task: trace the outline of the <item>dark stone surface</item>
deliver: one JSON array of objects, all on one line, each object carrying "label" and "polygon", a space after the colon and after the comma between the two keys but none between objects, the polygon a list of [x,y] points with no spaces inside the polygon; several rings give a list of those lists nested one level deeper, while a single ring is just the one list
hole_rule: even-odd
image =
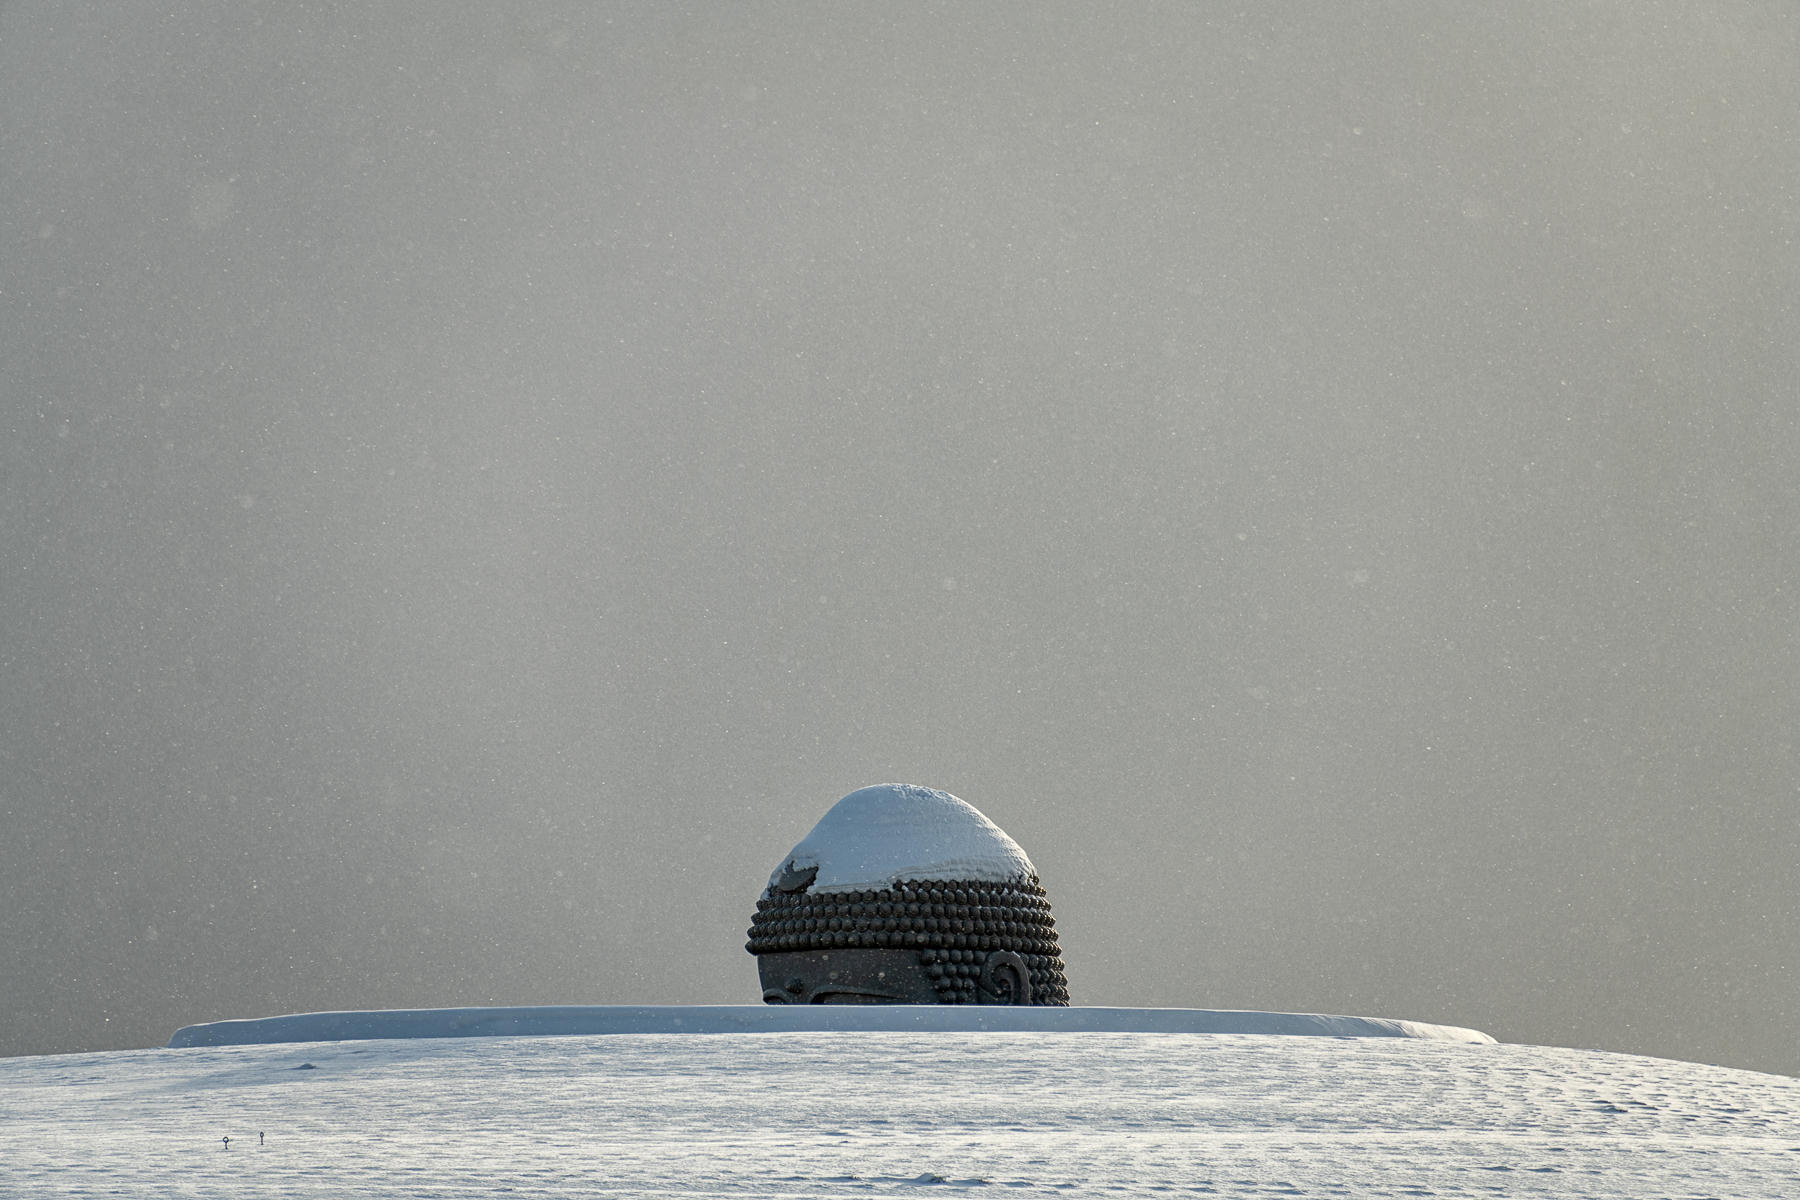
[{"label": "dark stone surface", "polygon": [[757,962],[765,1004],[930,1004],[938,1002],[935,986],[915,950],[876,949],[777,952],[760,955]]},{"label": "dark stone surface", "polygon": [[887,889],[810,893],[811,879],[784,877],[759,900],[746,947],[757,959],[766,1003],[856,1003],[1068,1005],[1067,984],[1048,900],[1037,879],[1008,881],[906,881]]}]

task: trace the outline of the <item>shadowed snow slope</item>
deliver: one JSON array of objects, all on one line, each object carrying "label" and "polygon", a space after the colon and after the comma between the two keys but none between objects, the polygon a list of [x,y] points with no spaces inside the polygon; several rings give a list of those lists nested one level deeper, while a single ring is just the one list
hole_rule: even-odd
[{"label": "shadowed snow slope", "polygon": [[1785,1198],[1800,1195],[1800,1080],[1675,1062],[1565,1049],[1423,1040],[1154,1033],[861,1032],[422,1039],[136,1051],[0,1060],[0,1195],[383,1198],[387,1196],[824,1197],[1002,1195],[1627,1198],[1686,1196]]},{"label": "shadowed snow slope", "polygon": [[1407,1037],[1492,1044],[1493,1038],[1479,1031],[1417,1022],[1348,1016],[1188,1009],[985,1007],[919,1005],[849,1006],[726,1005],[718,1006],[657,1006],[557,1006],[325,1012],[206,1023],[178,1029],[168,1044],[171,1048],[247,1044],[399,1038],[621,1034],[802,1032],[854,1031],[1218,1033],[1369,1037]]}]

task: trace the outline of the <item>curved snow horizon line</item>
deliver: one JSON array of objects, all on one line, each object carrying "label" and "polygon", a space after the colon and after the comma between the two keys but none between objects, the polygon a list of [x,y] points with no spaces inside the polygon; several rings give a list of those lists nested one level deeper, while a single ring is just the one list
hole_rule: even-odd
[{"label": "curved snow horizon line", "polygon": [[1045,1008],[912,1005],[849,1006],[681,1005],[558,1005],[318,1012],[199,1023],[176,1030],[166,1049],[302,1042],[472,1037],[829,1032],[976,1032],[1220,1034],[1341,1037],[1397,1037],[1466,1044],[1498,1044],[1489,1034],[1467,1028],[1387,1018],[1232,1010],[1085,1007]]}]

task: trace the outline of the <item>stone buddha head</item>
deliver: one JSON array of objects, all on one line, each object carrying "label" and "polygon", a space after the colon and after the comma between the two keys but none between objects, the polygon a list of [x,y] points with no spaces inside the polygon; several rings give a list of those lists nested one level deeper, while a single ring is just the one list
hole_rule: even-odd
[{"label": "stone buddha head", "polygon": [[912,785],[889,784],[861,789],[841,799],[778,865],[756,906],[746,949],[756,957],[765,1003],[1068,1005],[1068,993],[1050,905],[1032,864],[1018,844],[973,807],[949,793]]}]

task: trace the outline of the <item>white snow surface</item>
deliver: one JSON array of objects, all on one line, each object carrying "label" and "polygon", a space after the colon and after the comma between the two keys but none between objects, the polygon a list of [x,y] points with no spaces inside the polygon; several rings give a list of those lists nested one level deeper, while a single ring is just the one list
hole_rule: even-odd
[{"label": "white snow surface", "polygon": [[617,1034],[863,1032],[1204,1033],[1418,1038],[1492,1044],[1495,1039],[1476,1030],[1418,1022],[1353,1016],[1194,1009],[900,1005],[731,1005],[697,1006],[651,1005],[643,1006],[544,1006],[321,1012],[203,1023],[178,1030],[168,1043],[171,1048],[287,1042],[405,1038]]},{"label": "white snow surface", "polygon": [[772,890],[785,873],[818,867],[810,891],[821,892],[885,888],[905,879],[935,880],[1004,881],[1036,879],[1036,870],[1022,848],[994,823],[968,803],[945,791],[911,784],[882,784],[856,790],[839,800],[786,856],[771,874],[769,886]]},{"label": "white snow surface", "polygon": [[859,1032],[423,1039],[240,1046],[0,1059],[0,1196],[289,1198],[424,1197],[884,1197],[977,1196],[1506,1197],[1534,1200],[1676,1197],[1785,1198],[1800,1196],[1800,1079],[1580,1050],[1390,1038],[1274,1037],[1235,1034]]}]

